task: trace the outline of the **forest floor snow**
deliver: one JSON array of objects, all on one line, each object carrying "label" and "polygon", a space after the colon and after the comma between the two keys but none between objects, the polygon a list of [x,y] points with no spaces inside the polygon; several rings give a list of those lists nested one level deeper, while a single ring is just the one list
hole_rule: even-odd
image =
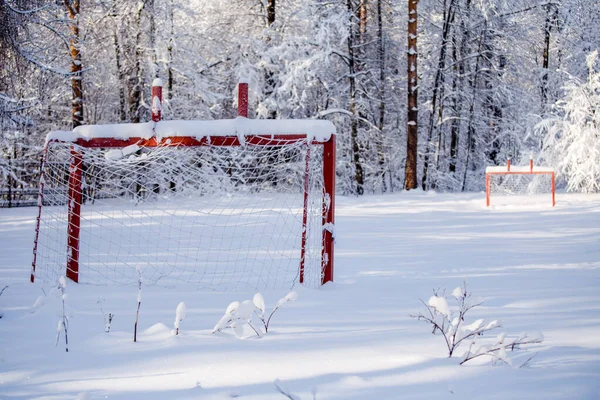
[{"label": "forest floor snow", "polygon": [[[335,282],[317,290],[295,286],[299,299],[282,307],[273,317],[269,333],[265,337],[240,339],[228,331],[213,335],[212,330],[231,301],[251,299],[254,293],[208,293],[150,286],[143,289],[137,344],[132,341],[137,292],[136,287],[79,285],[66,282],[69,352],[65,352],[64,335],[56,346],[57,322],[62,315],[60,296],[47,285],[28,283],[36,208],[0,209],[0,290],[8,284],[0,299],[0,399],[224,399],[237,397],[256,400],[285,399],[277,390],[275,382],[293,398],[310,399],[595,399],[600,399],[600,195],[558,194],[555,208],[545,204],[516,205],[511,203],[485,208],[485,194],[441,194],[417,192],[355,198],[338,196],[336,220]],[[467,324],[480,318],[502,322],[491,338],[504,331],[509,338],[526,332],[542,332],[546,340],[514,353],[513,366],[483,360],[459,366],[462,349],[449,359],[441,335],[431,335],[432,328],[408,315],[426,311],[423,305],[436,289],[449,293],[463,282],[482,305],[469,313]],[[175,310],[182,300],[188,308],[178,336],[172,334]],[[268,309],[288,291],[263,293]],[[103,311],[114,315],[110,333],[104,333]]]}]

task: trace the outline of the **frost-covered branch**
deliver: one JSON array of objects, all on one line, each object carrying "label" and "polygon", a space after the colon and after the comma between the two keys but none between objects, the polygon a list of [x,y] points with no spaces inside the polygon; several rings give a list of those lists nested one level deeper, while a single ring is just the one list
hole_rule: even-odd
[{"label": "frost-covered branch", "polygon": [[471,303],[466,283],[462,287],[458,287],[452,291],[452,295],[458,306],[456,311],[452,312],[449,306],[444,293],[440,294],[436,291],[427,304],[421,301],[427,310],[427,315],[421,313],[410,316],[431,325],[433,329],[432,334],[438,332],[442,334],[448,350],[448,357],[452,357],[456,349],[461,343],[474,337],[480,336],[489,331],[500,327],[499,321],[492,321],[486,324],[483,319],[479,319],[470,324],[465,325],[465,318],[467,313],[482,303]]},{"label": "frost-covered branch", "polygon": [[[267,318],[265,314],[266,309],[264,299],[260,293],[256,293],[252,301],[246,300],[242,302],[234,301],[228,306],[225,313],[213,329],[213,333],[220,332],[228,328],[232,328],[235,333],[240,338],[244,332],[244,326],[247,325],[253,330],[258,337],[260,337],[267,333],[270,325],[270,322],[275,312],[285,304],[296,300],[297,296],[297,292],[290,292],[278,301]],[[253,316],[258,317],[262,324],[262,329],[254,326],[253,320]]]},{"label": "frost-covered branch", "polygon": [[285,388],[282,386],[282,382],[278,379],[274,381],[274,385],[276,389],[278,392],[286,397],[291,400],[300,400],[300,398],[289,391],[289,389]]},{"label": "frost-covered branch", "polygon": [[64,331],[65,337],[65,349],[68,353],[68,318],[65,311],[65,301],[67,296],[66,291],[66,280],[64,276],[60,276],[58,287],[61,293],[62,309],[62,316],[58,322],[57,329],[56,346],[58,346],[61,331],[65,330]]},{"label": "frost-covered branch", "polygon": [[[505,335],[501,334],[497,338],[495,345],[483,345],[475,347],[475,343],[472,343],[468,350],[464,355],[460,365],[462,365],[476,358],[483,356],[491,357],[495,361],[500,361],[512,366],[512,363],[505,352],[518,350],[520,346],[543,343],[543,334],[538,334],[530,335],[526,334],[515,339],[507,343],[505,341]],[[524,362],[521,367],[529,363],[533,356],[532,356]]]},{"label": "frost-covered branch", "polygon": [[486,344],[478,345],[477,340],[485,334],[500,327],[500,323],[495,320],[485,323],[483,319],[479,319],[469,324],[466,323],[467,313],[482,304],[470,301],[471,293],[467,291],[466,281],[462,287],[458,287],[453,290],[451,296],[456,301],[456,307],[451,308],[448,304],[444,291],[440,294],[437,290],[427,303],[421,301],[428,313],[419,313],[411,316],[432,326],[432,334],[440,333],[444,339],[448,352],[448,357],[452,357],[460,345],[465,342],[470,342],[469,348],[462,358],[461,365],[469,361],[482,356],[490,356],[494,362],[502,362],[512,366],[511,360],[507,357],[506,350],[513,351],[524,345],[541,343],[543,339],[542,334],[530,335],[522,335],[511,341],[506,342],[506,335],[503,333],[497,336],[496,341],[493,345]]}]

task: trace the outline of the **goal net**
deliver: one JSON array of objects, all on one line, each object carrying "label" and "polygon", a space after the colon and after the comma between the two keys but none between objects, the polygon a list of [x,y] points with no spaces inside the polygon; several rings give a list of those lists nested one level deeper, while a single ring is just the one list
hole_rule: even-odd
[{"label": "goal net", "polygon": [[32,279],[55,282],[62,274],[82,283],[105,285],[136,285],[140,271],[144,283],[164,286],[191,285],[200,290],[241,291],[289,288],[298,282],[315,287],[331,279],[333,256],[333,192],[326,174],[335,176],[334,159],[325,168],[324,151],[326,142],[302,135],[276,137],[271,135],[247,137],[230,136],[152,140],[103,140],[49,141],[46,152],[40,200],[40,216],[34,255]]},{"label": "goal net", "polygon": [[496,204],[502,203],[519,204],[535,204],[546,203],[555,206],[555,191],[554,172],[551,168],[527,166],[528,167],[514,166],[502,166],[500,167],[490,167],[486,168],[486,189],[487,205],[489,206],[492,201]]}]

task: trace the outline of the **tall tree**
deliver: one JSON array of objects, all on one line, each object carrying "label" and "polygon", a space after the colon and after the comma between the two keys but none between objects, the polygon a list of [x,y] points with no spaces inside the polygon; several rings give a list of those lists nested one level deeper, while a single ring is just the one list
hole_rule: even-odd
[{"label": "tall tree", "polygon": [[418,59],[417,43],[418,33],[418,4],[419,0],[408,0],[408,28],[407,73],[408,110],[407,121],[407,145],[405,175],[405,190],[417,189],[417,178],[418,124],[418,69],[417,71]]},{"label": "tall tree", "polygon": [[69,46],[71,58],[71,78],[72,100],[72,126],[75,128],[83,124],[83,85],[81,49],[79,21],[80,17],[80,0],[64,0],[65,5],[70,22],[69,25],[70,32],[69,41]]}]

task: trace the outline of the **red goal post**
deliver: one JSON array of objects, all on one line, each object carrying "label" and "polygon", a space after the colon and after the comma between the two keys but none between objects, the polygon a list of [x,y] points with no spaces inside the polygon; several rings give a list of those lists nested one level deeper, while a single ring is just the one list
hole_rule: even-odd
[{"label": "red goal post", "polygon": [[[218,148],[283,148],[294,145],[294,149],[305,148],[305,167],[303,188],[304,206],[303,215],[299,216],[302,224],[297,278],[300,283],[304,283],[304,268],[307,245],[307,205],[309,194],[309,164],[311,160],[311,147],[322,147],[322,154],[316,154],[323,175],[319,177],[322,202],[318,213],[322,214],[320,235],[321,273],[320,285],[333,280],[334,256],[334,236],[336,157],[335,128],[331,122],[323,120],[247,120],[247,84],[239,84],[239,117],[231,120],[197,121],[161,121],[161,94],[157,87],[153,87],[153,121],[149,123],[81,126],[72,131],[51,132],[48,136],[44,156],[44,166],[50,149],[57,144],[70,151],[65,192],[68,199],[67,208],[65,263],[65,275],[76,283],[80,281],[80,260],[82,204],[86,201],[82,198],[86,183],[82,176],[85,172],[82,153],[90,149],[102,149],[108,152],[121,150],[125,154],[127,148],[145,149]],[[42,176],[38,204],[39,212],[37,222],[33,255],[31,282],[35,280],[38,261],[38,247],[44,203],[44,184],[47,179]]]},{"label": "red goal post", "polygon": [[492,189],[492,178],[499,176],[532,176],[541,175],[548,176],[551,181],[551,196],[552,206],[556,205],[555,196],[555,172],[553,168],[549,167],[541,167],[533,165],[533,161],[531,158],[528,166],[513,166],[508,158],[506,166],[491,166],[486,168],[486,206],[490,207],[490,201]]}]

